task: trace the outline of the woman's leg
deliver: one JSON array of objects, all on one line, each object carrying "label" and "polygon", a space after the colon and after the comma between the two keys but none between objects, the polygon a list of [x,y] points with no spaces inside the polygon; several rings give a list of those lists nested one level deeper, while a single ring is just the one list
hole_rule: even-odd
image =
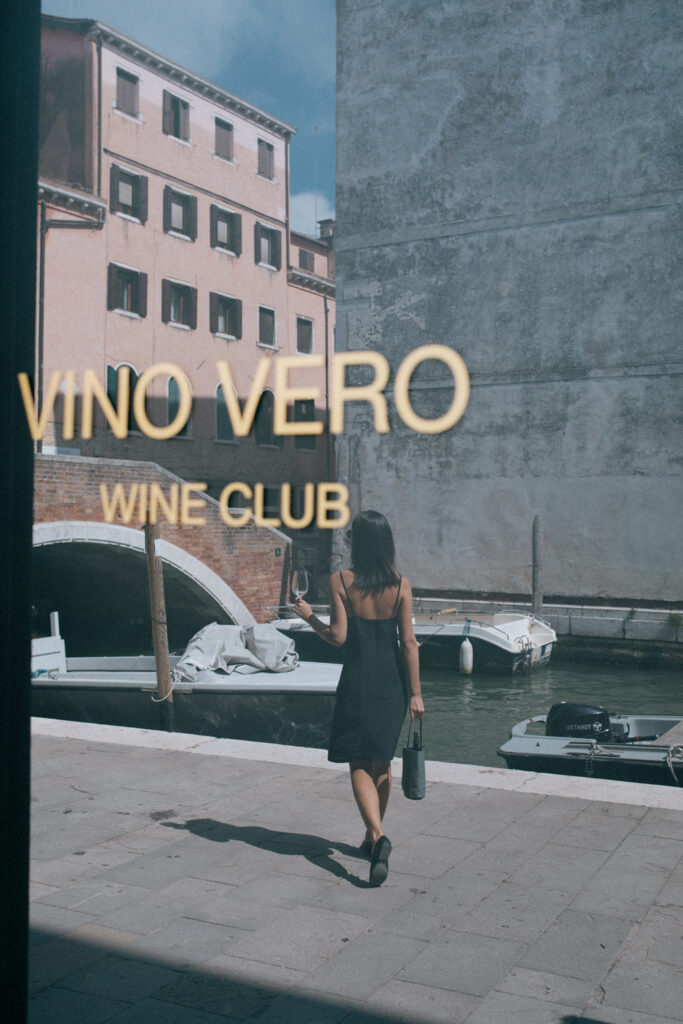
[{"label": "woman's leg", "polygon": [[359,761],[350,763],[350,770],[353,793],[366,829],[366,839],[374,843],[383,834],[382,821],[389,799],[391,784],[391,763],[379,762]]}]

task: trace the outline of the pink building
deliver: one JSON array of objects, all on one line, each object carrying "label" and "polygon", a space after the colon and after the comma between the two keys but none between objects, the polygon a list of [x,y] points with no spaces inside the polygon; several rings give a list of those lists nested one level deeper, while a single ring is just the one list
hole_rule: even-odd
[{"label": "pink building", "polygon": [[[115,401],[122,367],[129,367],[132,384],[150,366],[169,362],[182,370],[192,395],[192,416],[181,434],[163,442],[149,440],[131,416],[127,438],[117,439],[100,415],[91,440],[81,437],[77,413],[74,439],[64,438],[62,396],[48,418],[42,450],[113,458],[152,460],[188,480],[205,481],[215,497],[230,480],[265,484],[267,510],[276,516],[282,482],[293,484],[294,510],[301,505],[303,484],[332,478],[331,449],[325,434],[315,437],[278,437],[272,430],[273,366],[269,369],[250,436],[237,438],[226,410],[216,364],[226,360],[242,406],[249,395],[260,359],[298,355],[319,356],[318,364],[297,373],[295,384],[318,386],[320,399],[295,401],[287,418],[325,420],[325,367],[334,339],[333,222],[323,222],[320,239],[292,232],[289,223],[289,145],[295,129],[98,22],[43,17],[40,143],[40,250],[37,387],[43,405],[53,372],[75,371],[75,391],[81,388],[83,370],[92,368]],[[148,416],[160,426],[174,419],[179,399],[178,380],[162,374],[149,386]],[[324,560],[311,531],[298,531],[297,540],[317,562]]]}]

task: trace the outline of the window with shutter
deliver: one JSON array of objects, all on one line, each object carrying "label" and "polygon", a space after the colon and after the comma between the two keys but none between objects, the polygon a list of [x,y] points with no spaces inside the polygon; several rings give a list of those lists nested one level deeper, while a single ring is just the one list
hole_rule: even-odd
[{"label": "window with shutter", "polygon": [[273,428],[274,398],[273,393],[267,390],[262,393],[254,418],[254,432],[255,440],[258,445],[282,447],[283,440],[282,435],[276,435]]},{"label": "window with shutter", "polygon": [[195,330],[197,321],[197,290],[188,285],[163,279],[162,284],[162,322]]},{"label": "window with shutter", "polygon": [[276,344],[275,329],[275,311],[264,307],[259,307],[259,327],[258,344],[264,346],[274,348]]},{"label": "window with shutter", "polygon": [[210,231],[212,247],[223,249],[238,256],[241,252],[241,215],[224,210],[212,204],[210,211],[211,225]]},{"label": "window with shutter", "polygon": [[164,90],[163,97],[163,118],[162,125],[164,133],[185,141],[189,140],[189,103],[177,96]]},{"label": "window with shutter", "polygon": [[164,211],[163,224],[165,232],[174,232],[192,240],[196,239],[197,231],[197,205],[196,197],[177,192],[168,185],[164,190]]},{"label": "window with shutter", "polygon": [[281,266],[281,233],[277,230],[257,223],[255,226],[255,261],[262,265],[271,267],[279,270]]},{"label": "window with shutter", "polygon": [[215,120],[215,155],[221,158],[229,161],[233,160],[233,125],[217,118]]},{"label": "window with shutter", "polygon": [[134,218],[143,223],[147,220],[148,210],[148,181],[146,177],[124,169],[113,163],[110,172],[110,208],[112,212]]},{"label": "window with shutter", "polygon": [[299,248],[299,268],[309,272],[313,273],[315,268],[315,260],[314,253],[307,249]]},{"label": "window with shutter", "polygon": [[138,87],[139,79],[134,75],[120,68],[117,68],[117,76],[116,105],[117,109],[136,118],[139,114],[138,103]]},{"label": "window with shutter", "polygon": [[110,263],[108,267],[107,292],[107,305],[108,309],[135,315],[142,318],[146,316],[147,308],[147,275],[133,269]]},{"label": "window with shutter", "polygon": [[274,145],[259,138],[257,155],[258,159],[258,174],[272,180],[274,177]]},{"label": "window with shutter", "polygon": [[242,327],[242,302],[234,298],[216,293],[210,293],[210,324],[212,333],[232,339],[241,339]]},{"label": "window with shutter", "polygon": [[309,319],[297,317],[296,326],[296,351],[300,354],[311,354],[313,351],[313,322]]}]

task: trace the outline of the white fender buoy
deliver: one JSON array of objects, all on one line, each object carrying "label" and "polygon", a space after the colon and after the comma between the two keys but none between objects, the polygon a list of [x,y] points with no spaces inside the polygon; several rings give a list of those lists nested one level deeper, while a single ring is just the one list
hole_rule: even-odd
[{"label": "white fender buoy", "polygon": [[466,636],[461,643],[459,654],[459,664],[460,672],[464,674],[471,674],[473,669],[473,651],[472,644]]}]

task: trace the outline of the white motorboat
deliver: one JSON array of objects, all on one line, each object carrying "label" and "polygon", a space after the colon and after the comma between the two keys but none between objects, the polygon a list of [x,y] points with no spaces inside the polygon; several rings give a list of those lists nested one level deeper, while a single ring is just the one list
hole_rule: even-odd
[{"label": "white motorboat", "polygon": [[549,712],[528,718],[512,727],[510,737],[498,750],[508,768],[628,781],[680,785],[683,781],[683,716],[612,713],[601,707],[561,701],[552,707]]},{"label": "white motorboat", "polygon": [[[420,648],[421,664],[451,666],[458,663],[461,644],[466,637],[472,645],[474,669],[502,669],[514,671],[527,670],[547,663],[557,638],[555,631],[545,622],[527,611],[507,610],[485,612],[442,607],[443,601],[419,599],[414,602],[413,624]],[[314,658],[320,660],[341,660],[341,649],[330,647],[321,640],[308,624],[298,618],[278,617],[271,623],[295,640],[297,650],[302,658]],[[317,615],[323,621],[330,621],[324,610]]]}]

